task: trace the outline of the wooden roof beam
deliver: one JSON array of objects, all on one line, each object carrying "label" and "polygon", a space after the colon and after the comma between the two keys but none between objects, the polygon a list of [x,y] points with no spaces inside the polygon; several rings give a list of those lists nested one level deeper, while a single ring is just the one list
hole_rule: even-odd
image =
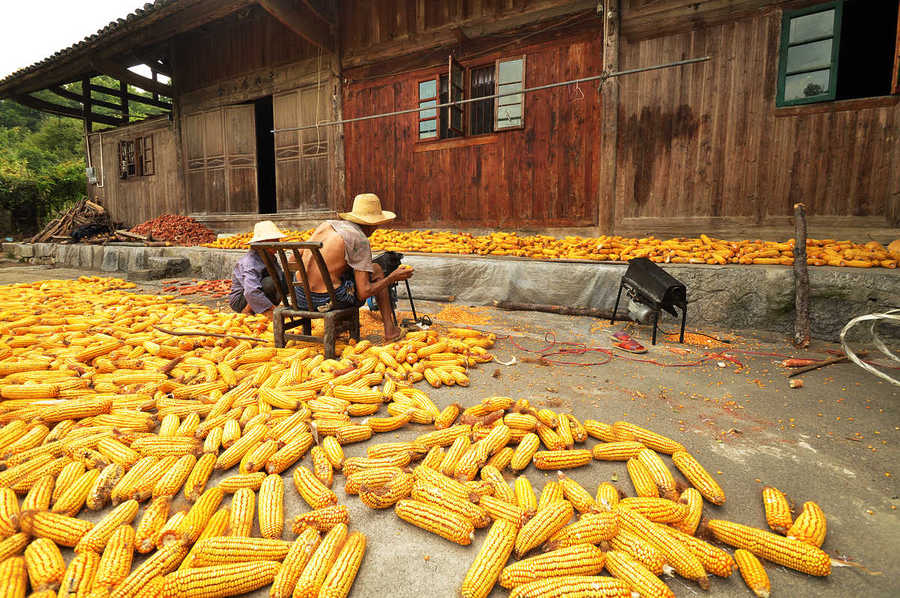
[{"label": "wooden roof beam", "polygon": [[335,4],[329,0],[303,0],[303,2],[316,16],[331,27],[335,27],[337,23]]},{"label": "wooden roof beam", "polygon": [[[127,93],[127,99],[131,102],[141,103],[163,109],[168,110],[172,110],[172,104],[161,100],[156,100],[151,97],[143,96],[131,93]],[[90,86],[91,90],[108,95],[117,97],[120,95],[120,91],[100,85],[92,84]]]},{"label": "wooden roof beam", "polygon": [[334,52],[334,40],[332,34],[332,29],[326,22],[322,22],[306,2],[298,2],[298,0],[260,0],[259,3],[266,11],[299,36],[321,49],[328,52]]},{"label": "wooden roof beam", "polygon": [[[81,108],[74,108],[48,102],[32,96],[25,95],[22,95],[11,98],[16,102],[28,107],[44,112],[83,120],[85,115]],[[123,124],[122,120],[106,115],[91,113],[88,118],[94,122],[115,126],[120,126]]]},{"label": "wooden roof beam", "polygon": [[100,58],[93,58],[91,61],[92,65],[99,71],[114,78],[149,92],[154,92],[167,97],[174,97],[176,93],[176,88],[168,84],[164,84],[149,78],[136,74],[125,67],[115,62]]},{"label": "wooden roof beam", "polygon": [[[84,99],[83,95],[75,93],[58,86],[55,86],[48,89],[53,93],[64,98],[82,103]],[[92,105],[103,107],[124,113],[124,108],[121,104],[117,104],[93,98],[91,100]]]}]

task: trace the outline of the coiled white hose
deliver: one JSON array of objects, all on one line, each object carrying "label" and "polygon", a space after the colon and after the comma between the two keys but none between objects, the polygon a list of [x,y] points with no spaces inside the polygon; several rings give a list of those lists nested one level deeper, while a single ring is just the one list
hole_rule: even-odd
[{"label": "coiled white hose", "polygon": [[845,355],[854,363],[860,367],[896,386],[900,386],[900,381],[875,367],[862,361],[851,349],[845,337],[849,330],[858,324],[870,321],[869,330],[873,343],[878,350],[894,362],[900,362],[900,358],[889,349],[878,334],[877,329],[878,324],[882,322],[889,322],[895,324],[900,324],[900,309],[895,309],[884,313],[868,314],[851,319],[841,330],[840,339]]}]

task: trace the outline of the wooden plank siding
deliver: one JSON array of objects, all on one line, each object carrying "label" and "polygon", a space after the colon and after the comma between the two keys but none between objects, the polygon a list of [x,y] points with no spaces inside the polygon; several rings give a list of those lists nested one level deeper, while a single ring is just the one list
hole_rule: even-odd
[{"label": "wooden plank siding", "polygon": [[[526,96],[524,128],[471,137],[428,141],[418,141],[416,114],[345,125],[345,143],[348,199],[361,192],[377,192],[386,208],[398,212],[398,224],[409,226],[516,227],[565,226],[591,226],[596,223],[597,207],[592,157],[597,150],[600,135],[599,98],[594,84],[538,92]],[[492,62],[494,58],[526,55],[525,85],[529,87],[596,74],[602,71],[602,37],[596,33],[565,41],[537,44],[467,61],[464,55],[458,58],[466,67]],[[344,108],[346,119],[416,106],[418,82],[433,76],[439,69],[426,69],[370,81],[352,82],[345,87]]]},{"label": "wooden plank siding", "polygon": [[[88,139],[91,161],[99,183],[87,186],[87,193],[89,198],[99,202],[107,209],[115,222],[131,226],[165,213],[186,213],[187,207],[184,201],[176,158],[173,124],[163,117],[125,127],[89,134]],[[123,179],[119,178],[118,147],[120,141],[130,141],[143,136],[152,136],[155,164],[155,174],[147,176],[134,176]]]},{"label": "wooden plank siding", "polygon": [[[690,27],[686,19],[680,32],[656,34],[642,30],[620,39],[622,70],[709,55],[710,62],[622,77],[619,109],[615,231],[629,233],[678,230],[684,234],[723,230],[736,231],[747,226],[784,226],[789,223],[794,202],[805,202],[812,222],[838,223],[842,226],[897,226],[896,204],[900,178],[897,163],[900,117],[898,98],[841,101],[787,108],[775,108],[781,9],[762,8],[736,19],[722,19],[707,26]],[[666,5],[673,12],[678,2],[644,2],[638,7],[631,1],[632,12]],[[627,32],[628,10],[623,9],[623,32]]]}]

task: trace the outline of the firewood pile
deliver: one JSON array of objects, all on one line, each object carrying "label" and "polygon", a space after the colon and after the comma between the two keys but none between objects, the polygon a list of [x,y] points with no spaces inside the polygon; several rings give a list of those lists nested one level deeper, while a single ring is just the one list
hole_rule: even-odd
[{"label": "firewood pile", "polygon": [[87,199],[82,199],[71,208],[53,220],[31,239],[31,243],[37,243],[51,241],[71,241],[71,235],[74,230],[87,225],[97,225],[108,230],[112,229],[112,223],[108,213],[102,206]]}]

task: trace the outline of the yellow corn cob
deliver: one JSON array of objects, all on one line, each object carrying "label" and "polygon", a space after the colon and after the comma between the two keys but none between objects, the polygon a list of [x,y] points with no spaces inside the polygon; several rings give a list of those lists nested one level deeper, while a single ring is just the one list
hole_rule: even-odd
[{"label": "yellow corn cob", "polygon": [[217,458],[215,454],[207,453],[198,459],[191,470],[184,484],[184,492],[185,496],[189,501],[194,502],[204,492],[207,483],[212,472]]},{"label": "yellow corn cob", "polygon": [[337,502],[337,497],[334,492],[322,484],[308,468],[301,466],[295,468],[292,478],[295,487],[302,498],[314,509],[320,508],[332,505]]},{"label": "yellow corn cob", "polygon": [[649,520],[660,523],[674,523],[683,520],[688,514],[688,508],[685,504],[661,498],[637,497],[628,497],[621,500],[619,504],[628,507],[642,514]]},{"label": "yellow corn cob", "polygon": [[570,420],[562,414],[560,414],[557,419],[557,425],[555,429],[556,432],[566,449],[571,449],[574,445],[574,437],[572,433],[572,429]]},{"label": "yellow corn cob", "polygon": [[[126,579],[111,592],[110,598],[129,598],[138,595],[139,591],[150,583],[154,578],[165,575],[174,570],[188,553],[188,546],[177,543],[161,548],[130,573]],[[166,595],[161,593],[145,595],[149,598],[153,596]]]},{"label": "yellow corn cob", "polygon": [[0,536],[9,536],[17,533],[19,529],[20,509],[18,499],[14,491],[9,488],[0,488]]},{"label": "yellow corn cob", "polygon": [[345,459],[343,467],[343,473],[348,476],[361,470],[385,467],[405,467],[411,462],[412,456],[408,453],[394,455],[393,457],[377,458],[353,457]]},{"label": "yellow corn cob", "polygon": [[516,553],[519,558],[526,553],[544,542],[565,526],[572,517],[574,511],[572,505],[567,501],[554,501],[542,510],[538,511],[536,515],[523,525],[517,537],[515,547]]},{"label": "yellow corn cob", "polygon": [[284,559],[291,546],[291,542],[274,539],[228,536],[215,536],[198,541],[192,553],[192,567],[204,567],[218,564],[242,562],[261,560],[280,561]]},{"label": "yellow corn cob", "polygon": [[478,497],[478,506],[488,513],[493,520],[502,519],[512,522],[518,527],[524,526],[535,514],[533,510],[524,508],[502,499],[497,498],[493,496],[486,495]]},{"label": "yellow corn cob", "polygon": [[196,456],[202,454],[202,442],[195,438],[174,436],[164,437],[152,435],[136,439],[130,447],[139,452],[144,456],[169,457],[180,457],[187,454],[191,454]]},{"label": "yellow corn cob", "polygon": [[646,448],[642,443],[634,441],[620,441],[616,442],[600,443],[594,445],[592,451],[593,458],[597,460],[614,461],[626,461],[632,457],[636,457],[639,452]]},{"label": "yellow corn cob", "polygon": [[135,531],[130,525],[121,525],[112,535],[106,545],[99,563],[93,586],[94,590],[102,588],[108,590],[122,582],[130,572],[133,558]]},{"label": "yellow corn cob", "polygon": [[29,429],[26,433],[4,448],[2,458],[4,458],[40,445],[49,434],[50,429],[46,426],[38,424]]},{"label": "yellow corn cob", "polygon": [[554,550],[582,543],[598,544],[615,536],[618,531],[617,517],[615,513],[609,512],[582,514],[576,522],[562,528],[548,539],[545,546],[547,550]]},{"label": "yellow corn cob", "polygon": [[557,476],[559,485],[566,500],[572,503],[572,505],[578,512],[583,513],[597,510],[597,506],[594,499],[588,491],[574,480],[561,472],[557,472]]},{"label": "yellow corn cob", "polygon": [[641,497],[646,497],[659,498],[658,486],[644,463],[639,460],[635,457],[628,459],[626,466],[629,476],[635,489],[636,494]]},{"label": "yellow corn cob", "polygon": [[[470,497],[493,496],[494,490],[493,486],[489,482],[482,480],[470,480],[462,483],[469,493]],[[511,503],[509,504],[514,504],[514,496]]]},{"label": "yellow corn cob", "polygon": [[412,414],[402,414],[389,417],[378,417],[366,419],[365,423],[372,431],[380,433],[392,431],[401,428],[412,420]]},{"label": "yellow corn cob", "polygon": [[160,528],[154,540],[154,544],[156,548],[161,548],[176,541],[172,538],[183,522],[187,514],[187,510],[182,510],[170,515]]},{"label": "yellow corn cob", "polygon": [[240,473],[254,473],[263,469],[267,460],[276,453],[280,446],[276,440],[272,439],[259,443],[247,452],[241,461],[240,468]]},{"label": "yellow corn cob", "polygon": [[54,478],[50,475],[46,475],[38,479],[28,492],[22,502],[20,506],[21,511],[34,510],[42,511],[49,509],[54,483]]},{"label": "yellow corn cob", "polygon": [[613,550],[606,553],[605,567],[614,576],[625,583],[642,597],[651,598],[675,598],[675,595],[668,586],[642,564],[624,552]]},{"label": "yellow corn cob", "polygon": [[140,454],[120,442],[110,438],[105,438],[100,440],[97,446],[98,451],[108,459],[112,463],[118,464],[127,469],[133,466],[140,458]]},{"label": "yellow corn cob", "polygon": [[29,534],[22,532],[13,535],[0,541],[0,563],[9,558],[21,553],[30,541]]},{"label": "yellow corn cob", "polygon": [[383,485],[371,487],[365,483],[360,488],[359,495],[362,502],[367,506],[374,509],[384,509],[392,506],[399,500],[408,496],[412,489],[415,479],[413,475],[405,473],[396,476]]},{"label": "yellow corn cob", "polygon": [[0,563],[0,589],[4,598],[24,598],[26,594],[28,583],[28,575],[26,571],[26,560],[22,557],[16,556],[11,557]]},{"label": "yellow corn cob", "polygon": [[517,504],[515,492],[505,480],[500,472],[493,466],[486,465],[482,469],[480,474],[483,481],[489,483],[493,491],[492,495],[497,498],[505,501],[511,504]]},{"label": "yellow corn cob", "polygon": [[483,528],[490,524],[492,518],[483,507],[453,495],[436,486],[422,482],[417,482],[413,487],[410,495],[412,499],[444,508],[471,521],[475,528]]},{"label": "yellow corn cob", "polygon": [[345,505],[336,505],[314,510],[304,514],[295,517],[292,528],[294,533],[301,536],[306,528],[312,528],[319,532],[327,532],[336,525],[341,524],[349,525],[349,513]]},{"label": "yellow corn cob", "polygon": [[444,508],[427,503],[406,499],[402,499],[395,504],[395,512],[400,518],[427,531],[434,533],[448,540],[461,545],[469,545],[474,537],[474,527],[471,521]]},{"label": "yellow corn cob", "polygon": [[325,454],[324,450],[319,446],[313,446],[310,451],[314,475],[326,487],[331,488],[333,481],[333,467]]},{"label": "yellow corn cob", "polygon": [[91,551],[86,551],[77,554],[69,563],[63,578],[59,594],[60,598],[73,598],[89,595],[101,558],[99,554]]},{"label": "yellow corn cob", "polygon": [[590,463],[592,458],[591,451],[587,450],[560,450],[556,451],[537,451],[534,455],[532,460],[536,468],[543,470],[555,470],[579,467]]},{"label": "yellow corn cob", "polygon": [[143,477],[136,485],[130,497],[124,498],[135,498],[141,501],[151,498],[153,489],[166,474],[176,469],[176,465],[181,457],[172,456],[168,456],[160,459]]},{"label": "yellow corn cob", "polygon": [[205,491],[193,505],[177,528],[171,531],[167,531],[160,534],[159,542],[165,546],[179,542],[187,545],[195,542],[220,504],[224,496],[223,491],[218,487],[214,487]]},{"label": "yellow corn cob", "polygon": [[392,458],[398,455],[419,455],[422,451],[423,447],[413,442],[392,442],[388,443],[380,443],[368,446],[366,450],[366,456],[369,458]]},{"label": "yellow corn cob", "polygon": [[[60,388],[59,384],[43,383],[36,383],[34,384],[10,384],[0,385],[0,397],[9,400],[43,400],[56,398],[59,396]],[[69,417],[63,417],[59,420],[44,420],[40,415],[37,422],[45,422],[60,421]],[[42,412],[51,413],[55,413],[54,407],[50,407]],[[89,415],[96,415],[92,413]]]},{"label": "yellow corn cob", "polygon": [[705,541],[660,523],[657,527],[666,533],[672,538],[683,545],[698,558],[706,571],[723,578],[731,575],[735,567],[735,563],[732,557],[725,551]]},{"label": "yellow corn cob", "polygon": [[437,430],[442,430],[451,427],[458,417],[461,411],[461,406],[457,403],[453,403],[444,408],[434,420],[434,425]]},{"label": "yellow corn cob", "polygon": [[124,474],[114,486],[110,493],[110,498],[114,505],[131,496],[139,483],[156,465],[159,461],[158,457],[151,456],[142,458],[129,470]]},{"label": "yellow corn cob", "polygon": [[343,450],[340,444],[334,437],[329,436],[323,439],[321,446],[326,457],[334,469],[340,470],[342,467],[344,459],[344,455]]},{"label": "yellow corn cob", "polygon": [[692,487],[685,489],[678,502],[685,504],[688,510],[687,514],[682,520],[671,523],[672,527],[690,535],[694,535],[696,531],[702,516],[703,502],[703,497],[697,489]]},{"label": "yellow corn cob", "polygon": [[616,578],[604,576],[563,576],[537,580],[514,588],[510,594],[510,598],[525,598],[583,596],[589,596],[599,598],[630,598],[636,595],[626,583]]},{"label": "yellow corn cob", "polygon": [[[66,570],[65,562],[59,549],[53,541],[45,538],[38,538],[29,544],[24,553],[24,560],[31,586],[34,591],[53,590],[58,589]],[[0,585],[8,581],[4,579]],[[2,595],[9,596],[9,592]]]},{"label": "yellow corn cob", "polygon": [[230,536],[235,537],[249,537],[252,531],[255,512],[255,495],[254,491],[247,488],[240,488],[233,495],[230,507],[230,519],[229,524]]},{"label": "yellow corn cob", "polygon": [[612,426],[615,439],[619,441],[635,440],[641,442],[647,447],[661,453],[668,454],[672,454],[677,451],[685,451],[684,446],[674,440],[631,423],[622,421],[616,421]]},{"label": "yellow corn cob", "polygon": [[506,446],[501,448],[497,451],[488,459],[487,464],[496,468],[500,471],[503,471],[510,463],[514,455],[515,451],[512,447]]},{"label": "yellow corn cob", "polygon": [[111,536],[120,526],[130,524],[137,514],[139,506],[137,501],[131,500],[123,503],[113,509],[98,521],[91,530],[82,537],[75,548],[75,552],[93,551],[98,553],[102,552]]},{"label": "yellow corn cob", "polygon": [[432,469],[439,470],[445,456],[445,452],[443,448],[439,446],[435,446],[428,450],[421,463],[424,466]]},{"label": "yellow corn cob", "polygon": [[514,412],[506,414],[503,419],[505,424],[512,429],[519,429],[529,431],[533,431],[539,423],[536,417],[530,414]]},{"label": "yellow corn cob", "polygon": [[[0,450],[4,450],[26,434],[28,431],[28,424],[22,420],[14,420],[0,428]],[[58,438],[53,438],[50,440],[58,440]],[[2,369],[2,364],[0,364],[0,369]]]},{"label": "yellow corn cob", "polygon": [[514,547],[518,527],[509,521],[497,520],[492,525],[476,557],[463,580],[461,595],[465,598],[486,598],[493,588]]},{"label": "yellow corn cob", "polygon": [[221,479],[217,485],[223,492],[231,494],[240,489],[249,489],[255,491],[259,489],[267,474],[263,472],[255,472],[257,473],[231,475]]},{"label": "yellow corn cob", "polygon": [[653,544],[627,530],[622,529],[608,541],[609,549],[626,553],[646,567],[649,571],[658,576],[673,570],[667,566],[665,555]]},{"label": "yellow corn cob", "polygon": [[306,528],[299,535],[290,548],[283,561],[282,565],[273,581],[270,593],[270,598],[291,598],[294,589],[305,566],[318,546],[320,541],[319,534],[315,529]]},{"label": "yellow corn cob", "polygon": [[117,339],[112,339],[108,340],[103,340],[84,349],[74,356],[77,361],[86,363],[96,358],[110,353],[123,346],[123,342]]},{"label": "yellow corn cob", "polygon": [[531,462],[540,447],[540,439],[537,434],[528,432],[520,441],[515,451],[510,464],[511,469],[515,471],[520,471],[526,468]]},{"label": "yellow corn cob", "polygon": [[453,442],[447,450],[447,452],[442,461],[440,471],[445,475],[452,476],[458,463],[463,455],[468,451],[471,446],[471,442],[468,436],[458,436]]},{"label": "yellow corn cob", "polygon": [[672,459],[674,464],[694,487],[699,491],[704,498],[713,504],[720,505],[724,504],[726,499],[725,494],[719,485],[713,478],[699,463],[691,454],[683,451],[675,451],[672,455]]},{"label": "yellow corn cob", "polygon": [[224,424],[223,431],[222,446],[227,449],[231,446],[240,438],[241,432],[240,424],[237,419],[228,419]]},{"label": "yellow corn cob", "polygon": [[801,512],[787,532],[787,537],[795,539],[819,547],[823,544],[826,535],[827,527],[826,518],[820,506],[816,502],[809,501],[804,503]]},{"label": "yellow corn cob", "polygon": [[449,427],[422,434],[416,437],[416,441],[422,443],[429,449],[435,446],[439,446],[446,447],[451,445],[458,436],[467,435],[471,433],[471,426],[467,425],[454,425]]},{"label": "yellow corn cob", "polygon": [[354,532],[349,535],[335,561],[324,580],[318,595],[321,598],[346,598],[350,591],[362,561],[366,547],[366,536],[358,532]]},{"label": "yellow corn cob", "polygon": [[558,451],[565,450],[566,448],[565,444],[553,428],[542,423],[537,426],[536,432],[545,447],[551,451]]},{"label": "yellow corn cob", "polygon": [[142,515],[135,534],[134,543],[134,547],[137,552],[144,554],[151,551],[155,548],[156,540],[162,527],[168,519],[170,506],[171,498],[167,496],[162,496],[154,499],[145,509]]},{"label": "yellow corn cob", "polygon": [[284,486],[281,476],[273,473],[265,478],[259,492],[259,522],[260,534],[265,538],[280,539],[282,535],[284,522],[283,518]]},{"label": "yellow corn cob", "polygon": [[45,408],[35,420],[40,423],[53,423],[71,419],[82,419],[102,414],[109,413],[112,407],[112,400],[108,398],[95,399],[89,398],[84,399],[70,400],[64,402],[64,403]]},{"label": "yellow corn cob", "polygon": [[204,540],[209,538],[227,536],[230,517],[230,509],[226,508],[221,508],[214,513],[188,554],[180,564],[178,569],[184,569],[193,568],[198,544]]},{"label": "yellow corn cob", "polygon": [[[164,473],[154,485],[151,493],[153,498],[157,498],[163,496],[175,496],[181,489],[185,482],[196,466],[197,462],[197,458],[192,455],[185,455],[177,459],[170,469]],[[146,498],[143,493],[140,498]]]},{"label": "yellow corn cob", "polygon": [[788,500],[785,494],[774,487],[767,486],[762,489],[763,504],[765,511],[765,515],[767,523],[772,530],[781,534],[786,534],[793,524],[790,505]]},{"label": "yellow corn cob", "polygon": [[500,585],[505,588],[511,588],[516,587],[543,579],[564,576],[580,576],[595,575],[602,570],[604,563],[604,552],[591,544],[579,544],[526,559],[505,567],[500,574],[499,581]]},{"label": "yellow corn cob", "polygon": [[768,576],[763,566],[754,554],[744,549],[737,549],[734,554],[734,558],[742,576],[748,588],[759,598],[769,598],[771,588]]},{"label": "yellow corn cob", "polygon": [[91,510],[101,510],[110,500],[112,491],[121,479],[125,473],[125,469],[120,465],[115,463],[111,463],[103,468],[98,476],[89,490],[88,495],[85,501],[85,506]]},{"label": "yellow corn cob", "polygon": [[101,472],[97,470],[91,470],[85,472],[80,476],[61,494],[52,507],[52,512],[65,514],[70,516],[74,516],[81,510],[94,483],[98,478]]},{"label": "yellow corn cob", "polygon": [[211,429],[204,439],[202,450],[204,454],[215,453],[217,454],[221,446],[223,428],[220,426]]},{"label": "yellow corn cob", "polygon": [[675,570],[681,576],[698,582],[702,589],[707,589],[709,583],[702,562],[683,544],[642,515],[620,504],[616,510],[618,514],[620,527],[635,534],[652,543],[665,554],[667,561]]},{"label": "yellow corn cob", "polygon": [[644,464],[657,486],[659,493],[664,497],[671,500],[676,500],[678,496],[674,477],[657,453],[650,449],[644,448],[635,457]]},{"label": "yellow corn cob", "polygon": [[453,477],[460,481],[473,480],[482,466],[486,464],[487,458],[479,442],[468,448],[463,454],[457,462],[453,471]]},{"label": "yellow corn cob", "polygon": [[544,509],[552,502],[560,500],[565,500],[565,495],[562,486],[556,481],[551,481],[546,482],[539,496],[537,510],[539,511]]},{"label": "yellow corn cob", "polygon": [[598,507],[609,511],[614,509],[619,502],[620,498],[618,489],[608,482],[602,482],[598,487],[596,495],[596,503]]},{"label": "yellow corn cob", "polygon": [[525,476],[518,476],[514,483],[514,491],[516,504],[523,509],[533,511],[537,511],[537,498],[530,482]]},{"label": "yellow corn cob", "polygon": [[62,493],[66,490],[79,478],[85,473],[85,467],[80,461],[72,461],[63,467],[56,478],[56,482],[52,496],[53,502],[57,501]]},{"label": "yellow corn cob", "polygon": [[360,489],[363,484],[367,484],[372,487],[386,484],[392,479],[404,471],[397,467],[385,467],[362,470],[347,476],[344,489],[347,494],[358,494]]},{"label": "yellow corn cob", "polygon": [[244,563],[229,564],[180,570],[166,576],[163,588],[164,595],[174,598],[206,598],[232,596],[248,593],[270,584],[280,568],[280,564],[272,561],[253,561]]},{"label": "yellow corn cob", "polygon": [[347,538],[348,533],[347,526],[339,523],[326,534],[306,564],[298,580],[293,594],[294,598],[315,598],[318,594],[329,571],[335,562],[340,551]]},{"label": "yellow corn cob", "polygon": [[314,441],[312,435],[308,433],[304,433],[286,444],[268,459],[266,463],[266,471],[271,474],[276,473],[280,473],[292,465],[304,455],[312,445]]},{"label": "yellow corn cob", "polygon": [[242,458],[249,452],[254,445],[264,440],[267,433],[268,429],[264,424],[257,424],[245,430],[243,435],[223,452],[219,456],[216,463],[216,470],[227,470],[239,463]]}]

